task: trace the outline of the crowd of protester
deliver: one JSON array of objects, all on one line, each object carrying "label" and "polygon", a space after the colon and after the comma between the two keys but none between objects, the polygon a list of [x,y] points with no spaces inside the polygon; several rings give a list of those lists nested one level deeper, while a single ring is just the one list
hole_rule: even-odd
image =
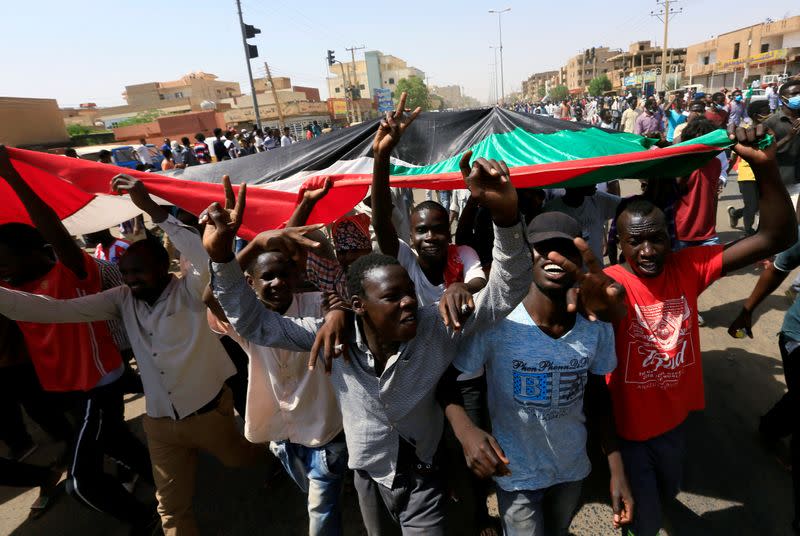
[{"label": "crowd of protester", "polygon": [[[779,109],[731,96],[676,97],[669,103],[629,101],[617,120],[603,101],[594,112],[603,124],[658,138],[659,145],[691,140],[727,126],[733,149],[685,176],[642,180],[642,193],[622,199],[618,182],[567,189],[515,189],[505,163],[464,154],[460,163],[466,188],[452,192],[444,205],[430,199],[411,206],[406,195],[389,187],[390,155],[420,111],[405,111],[405,99],[381,122],[373,143],[374,169],[369,199],[330,225],[306,225],[307,217],[332,186],[306,191],[284,229],[263,231],[240,249],[233,246],[246,209],[246,186],[236,194],[225,176],[225,198],[199,215],[155,203],[143,182],[126,175],[115,176],[110,188],[129,197],[154,225],[136,219],[124,233],[105,230],[84,239],[95,247],[89,255],[11,164],[6,149],[0,146],[0,175],[23,203],[33,224],[0,224],[1,430],[11,456],[0,460],[0,484],[41,488],[32,510],[43,513],[65,469],[68,492],[81,502],[131,525],[134,534],[194,535],[199,531],[192,507],[199,451],[209,453],[228,466],[247,466],[273,454],[308,498],[309,534],[342,534],[342,485],[351,474],[367,534],[386,534],[386,524],[399,525],[403,534],[445,534],[447,501],[464,502],[475,534],[565,535],[581,502],[582,483],[591,471],[586,439],[595,437],[609,466],[612,526],[640,536],[655,536],[662,525],[662,503],[677,496],[686,455],[687,415],[705,408],[697,297],[719,278],[780,253],[763,274],[730,331],[735,336],[751,335],[752,311],[800,264],[795,204],[800,136],[800,79],[781,86]],[[285,145],[279,132],[218,133],[211,140],[164,142],[162,169],[230,158]],[[796,365],[800,348],[800,301],[787,312],[780,340],[789,393],[761,420],[761,433],[776,439],[794,433],[798,411]],[[729,211],[732,223],[744,220],[742,239],[722,245],[716,230],[718,197],[724,174],[736,166],[745,207]],[[23,462],[36,446],[26,429],[20,407],[63,449],[50,468]],[[137,392],[145,394],[144,446],[124,421],[123,394]],[[139,501],[132,493],[137,478],[154,486],[157,504]],[[500,528],[488,513],[486,498],[495,489]],[[559,111],[591,120],[565,101]],[[103,457],[113,458],[119,468],[107,473]],[[795,502],[800,496],[800,478],[795,476]],[[77,428],[65,415],[78,414]]]}]

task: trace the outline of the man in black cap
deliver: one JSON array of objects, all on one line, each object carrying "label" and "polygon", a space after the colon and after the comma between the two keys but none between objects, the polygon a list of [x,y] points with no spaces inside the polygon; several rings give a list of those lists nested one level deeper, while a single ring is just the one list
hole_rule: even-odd
[{"label": "man in black cap", "polygon": [[[586,451],[587,426],[583,408],[586,407],[589,426],[597,426],[609,463],[615,528],[632,520],[632,497],[614,436],[613,417],[604,375],[616,369],[613,328],[607,322],[592,322],[568,304],[568,292],[578,283],[585,316],[611,319],[624,314],[624,292],[604,273],[582,236],[579,223],[567,214],[552,212],[537,216],[529,226],[529,240],[534,249],[533,280],[526,298],[503,320],[486,329],[461,347],[448,375],[441,381],[440,398],[471,469],[480,477],[494,476],[503,531],[507,535],[565,535],[579,504],[582,482],[592,469]],[[453,382],[459,372],[468,373],[486,366],[489,407],[493,436],[480,429],[468,418]],[[590,272],[584,273],[580,267],[584,262]]]}]

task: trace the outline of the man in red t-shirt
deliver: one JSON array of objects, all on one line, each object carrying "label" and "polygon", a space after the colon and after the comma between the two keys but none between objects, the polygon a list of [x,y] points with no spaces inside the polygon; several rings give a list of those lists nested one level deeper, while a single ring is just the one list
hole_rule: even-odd
[{"label": "man in red t-shirt", "polygon": [[[155,509],[140,502],[117,481],[104,472],[103,459],[106,454],[140,475],[142,479],[153,482],[152,469],[147,449],[125,425],[123,395],[119,380],[124,372],[121,357],[105,322],[70,324],[47,324],[17,322],[43,390],[70,394],[57,399],[59,404],[67,403],[76,396],[83,406],[81,412],[82,418],[69,462],[67,489],[80,502],[131,524],[137,530],[144,530],[159,523]],[[75,243],[52,208],[45,204],[16,171],[4,146],[0,145],[0,175],[16,193],[36,227],[21,223],[0,224],[0,286],[61,299],[78,297],[101,292],[101,271],[94,260]]]},{"label": "man in red t-shirt", "polygon": [[757,234],[725,246],[691,247],[672,253],[664,213],[647,200],[632,201],[620,213],[617,223],[620,244],[627,263],[606,268],[606,272],[626,289],[627,317],[614,322],[618,367],[607,379],[612,398],[618,435],[622,438],[621,452],[634,496],[634,521],[629,530],[638,536],[656,536],[661,525],[661,501],[672,498],[678,493],[683,467],[685,436],[684,422],[689,412],[704,409],[704,396],[697,308],[697,297],[716,279],[786,248],[796,240],[796,220],[788,195],[781,181],[775,159],[775,144],[761,151],[756,147],[766,133],[761,125],[755,129],[738,129],[730,136],[737,141],[734,149],[741,158],[750,163],[758,182],[762,218]]},{"label": "man in red t-shirt", "polygon": [[[721,170],[721,161],[717,158],[713,158],[689,175],[678,179],[678,188],[681,195],[675,205],[675,217],[676,233],[679,243],[680,249],[692,246],[719,244],[719,238],[716,231],[716,218]],[[686,141],[714,131],[716,127],[707,119],[699,117],[691,121],[682,132],[682,140]]]}]

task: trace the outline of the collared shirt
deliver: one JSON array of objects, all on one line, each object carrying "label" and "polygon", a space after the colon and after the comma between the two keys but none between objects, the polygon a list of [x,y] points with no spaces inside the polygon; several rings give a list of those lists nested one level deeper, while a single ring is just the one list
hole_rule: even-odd
[{"label": "collared shirt", "polygon": [[152,417],[183,417],[201,408],[218,394],[227,378],[235,374],[235,368],[215,334],[209,329],[202,294],[209,281],[208,257],[197,234],[171,216],[158,225],[167,233],[174,244],[192,263],[192,270],[183,278],[173,278],[153,305],[133,297],[129,287],[121,286],[76,299],[56,300],[47,297],[0,289],[0,312],[10,318],[35,322],[87,322],[116,319],[123,320],[137,362],[144,386],[147,414]]},{"label": "collared shirt", "polygon": [[[321,365],[312,370],[307,369],[308,352],[298,352],[277,348],[257,345],[243,338],[228,324],[209,318],[212,328],[233,338],[249,356],[248,383],[244,433],[248,440],[255,443],[285,440],[312,448],[325,445],[342,431],[342,417],[330,379]],[[322,295],[318,292],[296,293],[285,315],[293,317],[307,317],[316,318],[321,316]]]},{"label": "collared shirt", "polygon": [[639,114],[634,108],[628,108],[623,111],[621,121],[622,129],[624,132],[633,133],[634,131],[636,120]]},{"label": "collared shirt", "polygon": [[642,113],[635,119],[634,130],[634,134],[644,135],[644,134],[652,132],[663,132],[663,125],[660,114],[656,113],[651,115],[646,113]]},{"label": "collared shirt", "polygon": [[745,106],[744,102],[738,102],[734,100],[730,102],[729,107],[729,115],[727,125],[732,125],[739,126],[745,117]]},{"label": "collared shirt", "polygon": [[[457,335],[445,328],[435,305],[420,308],[417,315],[418,323],[416,337],[400,345],[398,353],[389,358],[382,373],[376,375],[375,360],[364,339],[358,321],[348,347],[350,362],[335,360],[331,380],[342,410],[350,468],[364,470],[378,483],[391,489],[396,471],[400,438],[413,445],[420,461],[431,464],[443,430],[443,413],[435,398],[437,383],[457,353],[459,341],[504,318],[524,297],[532,280],[531,252],[525,241],[522,224],[508,228],[495,228],[494,263],[486,288],[475,295],[475,310]],[[212,287],[229,320],[241,336],[256,344],[308,352],[323,319],[305,318],[286,318],[263,307],[247,284],[237,261],[222,264],[212,263]]]}]

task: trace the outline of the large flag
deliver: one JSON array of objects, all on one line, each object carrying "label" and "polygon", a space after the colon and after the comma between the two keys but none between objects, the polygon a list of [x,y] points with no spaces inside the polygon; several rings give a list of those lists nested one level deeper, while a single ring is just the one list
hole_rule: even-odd
[{"label": "large flag", "polygon": [[[221,176],[228,174],[234,184],[248,183],[248,203],[241,235],[247,239],[260,231],[279,227],[289,218],[303,190],[320,186],[327,176],[334,182],[332,190],[314,209],[308,223],[328,223],[348,212],[367,195],[373,166],[371,144],[379,122],[374,121],[274,150],[237,159],[158,174],[137,172],[109,165],[16,149],[8,149],[14,165],[23,178],[54,208],[72,234],[82,234],[110,227],[139,213],[128,199],[111,194],[110,179],[122,171],[143,180],[151,193],[164,201],[198,214],[212,202],[222,200]],[[666,148],[654,148],[653,141],[636,135],[596,128],[589,125],[492,108],[459,112],[421,114],[407,130],[392,157],[392,186],[445,190],[465,187],[457,165],[464,151],[473,150],[473,159],[480,157],[506,160],[516,187],[556,187],[592,184],[616,179],[676,177],[689,173],[732,144],[723,130]],[[5,183],[0,183],[0,222],[28,221],[25,210]]]}]

